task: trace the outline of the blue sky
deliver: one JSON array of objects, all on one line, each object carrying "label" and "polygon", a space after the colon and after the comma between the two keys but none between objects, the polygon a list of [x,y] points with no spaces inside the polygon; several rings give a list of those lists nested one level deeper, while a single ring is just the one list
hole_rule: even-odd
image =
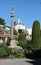
[{"label": "blue sky", "polygon": [[33,26],[32,25],[34,21],[35,20],[39,20],[41,25],[41,0],[0,0],[0,18],[1,18],[5,19],[7,27],[8,26],[12,25],[11,24],[11,17],[10,19],[11,11],[12,6],[14,9],[14,21],[17,21],[18,18],[20,18],[22,23],[27,27],[25,28],[29,28]]}]

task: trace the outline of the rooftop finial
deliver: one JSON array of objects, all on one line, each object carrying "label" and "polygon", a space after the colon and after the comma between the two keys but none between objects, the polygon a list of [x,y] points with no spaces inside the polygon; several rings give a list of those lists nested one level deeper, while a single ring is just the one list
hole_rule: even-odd
[{"label": "rooftop finial", "polygon": [[22,23],[21,22],[20,18],[18,18],[18,24]]}]

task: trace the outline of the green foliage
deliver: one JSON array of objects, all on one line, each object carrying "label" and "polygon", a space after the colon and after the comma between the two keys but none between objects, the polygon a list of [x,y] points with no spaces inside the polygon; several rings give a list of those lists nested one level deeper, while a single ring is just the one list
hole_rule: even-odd
[{"label": "green foliage", "polygon": [[40,31],[40,37],[41,35],[41,29]]},{"label": "green foliage", "polygon": [[6,24],[4,19],[2,18],[0,18],[0,23],[1,25],[5,25]]},{"label": "green foliage", "polygon": [[33,52],[32,45],[32,39],[31,41],[27,41],[27,48],[25,50],[25,57],[28,58],[32,57],[32,50]]},{"label": "green foliage", "polygon": [[40,31],[40,44],[41,42],[41,29]]},{"label": "green foliage", "polygon": [[30,50],[26,49],[25,52],[25,57],[28,58],[32,58],[32,54],[33,54],[31,50],[30,48]]},{"label": "green foliage", "polygon": [[26,35],[25,37],[24,33],[21,33],[19,36],[18,41],[25,41],[26,39]]},{"label": "green foliage", "polygon": [[22,47],[23,49],[27,49],[27,41],[19,41],[19,43],[17,45]]},{"label": "green foliage", "polygon": [[16,45],[20,46],[25,49],[30,49],[28,50],[32,49],[32,39],[31,41],[27,41],[26,38],[25,34],[23,33],[22,32],[19,36],[18,40],[19,40],[18,44]]},{"label": "green foliage", "polygon": [[28,58],[41,58],[41,49],[37,50],[32,51],[34,52],[26,50],[25,53],[25,57]]},{"label": "green foliage", "polygon": [[20,42],[16,45],[23,47],[23,48],[27,48],[27,44],[26,35],[25,37],[24,33],[21,33],[19,36],[18,41]]},{"label": "green foliage", "polygon": [[31,41],[27,41],[27,47],[28,51],[31,50],[32,52],[32,39]]},{"label": "green foliage", "polygon": [[17,31],[15,29],[13,32],[14,35],[17,35]]},{"label": "green foliage", "polygon": [[35,49],[35,50],[40,48],[40,24],[38,20],[34,21],[32,29],[32,37],[33,49]]},{"label": "green foliage", "polygon": [[2,48],[0,48],[0,57],[6,57],[7,56],[7,52]]},{"label": "green foliage", "polygon": [[0,44],[0,56],[1,58],[8,57],[11,53],[11,49],[9,49],[6,45],[2,44]]},{"label": "green foliage", "polygon": [[24,58],[25,57],[24,52],[24,50],[18,49],[13,52],[13,56],[17,58]]}]

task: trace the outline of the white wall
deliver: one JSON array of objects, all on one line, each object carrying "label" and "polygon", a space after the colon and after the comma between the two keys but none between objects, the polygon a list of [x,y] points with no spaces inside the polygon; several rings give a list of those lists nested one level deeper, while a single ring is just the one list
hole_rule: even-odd
[{"label": "white wall", "polygon": [[25,30],[27,30],[29,35],[32,35],[32,28],[28,28]]},{"label": "white wall", "polygon": [[16,28],[14,29],[18,31],[20,29],[25,30],[25,26],[21,24],[18,24],[14,27]]}]

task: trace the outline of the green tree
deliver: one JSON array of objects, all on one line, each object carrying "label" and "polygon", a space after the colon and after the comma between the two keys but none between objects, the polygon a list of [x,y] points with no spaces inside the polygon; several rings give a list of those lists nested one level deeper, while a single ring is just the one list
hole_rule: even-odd
[{"label": "green tree", "polygon": [[38,20],[35,20],[33,24],[32,31],[32,38],[33,48],[34,50],[38,50],[40,47],[40,24]]},{"label": "green tree", "polygon": [[17,32],[14,28],[13,34],[16,35],[17,35]]},{"label": "green tree", "polygon": [[0,23],[1,25],[5,25],[6,24],[4,19],[2,18],[0,18]]},{"label": "green tree", "polygon": [[27,40],[26,39],[26,37],[24,33],[21,33],[19,36],[18,40],[21,41]]},{"label": "green tree", "polygon": [[41,29],[40,31],[40,37],[41,35]]},{"label": "green tree", "polygon": [[27,42],[26,37],[24,33],[21,33],[19,36],[18,41],[19,41],[18,45],[24,48],[24,49],[27,48]]}]

